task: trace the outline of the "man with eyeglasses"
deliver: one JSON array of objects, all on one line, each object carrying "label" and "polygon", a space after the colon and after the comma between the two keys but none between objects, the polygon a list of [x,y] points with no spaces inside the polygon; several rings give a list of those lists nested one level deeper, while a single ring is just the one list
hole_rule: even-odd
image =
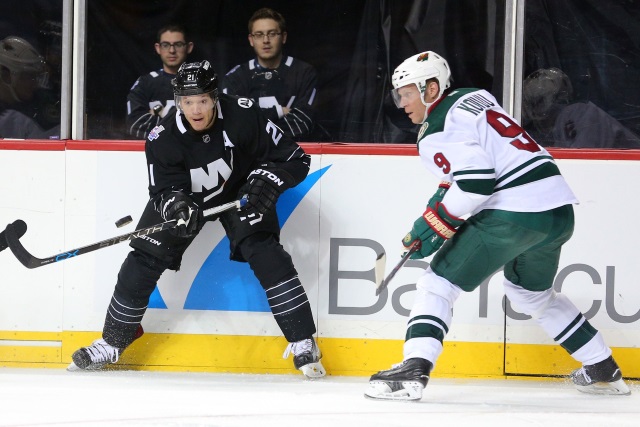
[{"label": "man with eyeglasses", "polygon": [[193,49],[193,42],[187,42],[187,32],[181,25],[170,24],[163,27],[158,31],[155,49],[163,64],[162,68],[140,76],[133,85],[127,97],[127,133],[136,138],[145,139],[150,131],[168,114],[175,111],[174,97],[171,85],[171,81],[175,76],[179,68],[186,60]]},{"label": "man with eyeglasses", "polygon": [[248,23],[248,41],[255,51],[256,57],[231,69],[224,78],[221,87],[224,93],[249,97],[257,101],[266,117],[280,127],[284,133],[297,141],[302,141],[309,137],[314,128],[314,104],[316,97],[317,74],[313,66],[307,63],[283,54],[283,46],[287,40],[286,22],[281,14],[269,8],[261,8],[254,13]]}]

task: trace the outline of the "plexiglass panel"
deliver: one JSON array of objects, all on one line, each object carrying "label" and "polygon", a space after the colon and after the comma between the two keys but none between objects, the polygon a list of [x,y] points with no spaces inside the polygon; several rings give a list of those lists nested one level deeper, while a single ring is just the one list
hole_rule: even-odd
[{"label": "plexiglass panel", "polygon": [[550,147],[579,148],[640,148],[640,18],[640,3],[632,1],[612,0],[526,0],[526,11],[522,115],[525,128],[541,144]]},{"label": "plexiglass panel", "polygon": [[[485,88],[501,99],[502,91],[504,28],[504,0],[412,1],[327,0],[321,1],[272,1],[269,6],[281,13],[286,20],[287,36],[283,53],[313,65],[317,73],[317,90],[314,101],[316,128],[305,142],[325,141],[381,143],[414,143],[418,131],[403,113],[395,107],[389,93],[391,72],[406,58],[424,50],[433,50],[444,56],[452,67],[455,86]],[[139,77],[162,68],[161,57],[155,46],[158,29],[171,21],[185,26],[189,33],[187,42],[194,42],[187,61],[210,60],[221,79],[234,67],[256,57],[248,38],[248,21],[253,12],[264,5],[261,1],[160,1],[132,2],[128,0],[91,0],[87,4],[86,138],[143,139],[127,125],[127,95]],[[148,117],[154,121],[153,110],[166,111],[166,96],[148,97]]]},{"label": "plexiglass panel", "polygon": [[62,39],[62,0],[39,1],[31,0],[25,0],[18,2],[0,2],[0,138],[25,139],[60,139]]}]

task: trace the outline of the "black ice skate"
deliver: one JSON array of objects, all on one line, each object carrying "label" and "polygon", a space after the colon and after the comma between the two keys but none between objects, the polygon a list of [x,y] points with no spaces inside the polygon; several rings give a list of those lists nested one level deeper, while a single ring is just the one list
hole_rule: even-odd
[{"label": "black ice skate", "polygon": [[396,400],[420,400],[422,397],[422,392],[428,382],[430,373],[433,367],[432,363],[425,359],[419,358],[412,358],[393,366],[392,369],[381,371],[371,376],[369,383],[369,387],[365,392],[366,397],[377,399]]},{"label": "black ice skate", "polygon": [[569,375],[571,379],[579,391],[590,394],[613,395],[630,395],[630,390],[622,378],[622,374],[615,360],[611,356],[606,359],[593,365],[585,365],[581,368],[576,370]]},{"label": "black ice skate", "polygon": [[311,379],[323,377],[327,374],[320,360],[322,357],[321,353],[313,337],[288,344],[282,358],[288,358],[290,353],[293,353],[294,357],[293,359],[295,368],[300,370],[305,376]]},{"label": "black ice skate", "polygon": [[124,350],[109,345],[104,339],[100,338],[87,347],[83,347],[74,352],[72,356],[72,362],[66,369],[70,371],[85,370],[89,370],[93,371],[102,369],[106,365],[116,363]]}]

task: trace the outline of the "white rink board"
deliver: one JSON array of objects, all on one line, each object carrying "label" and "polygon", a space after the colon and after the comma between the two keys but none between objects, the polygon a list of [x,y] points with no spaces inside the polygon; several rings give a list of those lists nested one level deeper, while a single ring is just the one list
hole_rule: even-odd
[{"label": "white rink board", "polygon": [[[324,172],[291,213],[282,230],[282,242],[292,256],[310,298],[320,337],[400,339],[404,335],[406,316],[412,301],[412,287],[427,262],[412,261],[393,279],[386,302],[375,297],[374,286],[365,272],[372,269],[376,251],[372,247],[382,247],[387,253],[387,272],[399,261],[402,238],[422,211],[437,183],[414,156],[313,155],[312,173]],[[0,159],[1,204],[0,223],[5,224],[21,217],[29,226],[21,241],[35,256],[44,257],[132,231],[148,198],[145,153],[136,151],[21,151],[3,150]],[[563,251],[559,271],[570,272],[562,282],[563,290],[604,334],[609,346],[634,348],[640,337],[640,295],[636,283],[640,270],[636,257],[640,228],[633,225],[634,214],[640,210],[638,192],[640,169],[635,161],[558,160],[559,166],[582,203],[576,207],[576,232]],[[0,254],[3,296],[0,300],[0,331],[100,331],[118,270],[130,247],[125,243],[56,264],[30,270],[23,267],[7,249]],[[150,308],[143,323],[148,332],[204,334],[281,335],[269,312],[184,308],[193,283],[213,248],[224,242],[223,230],[218,223],[208,225],[186,254],[180,272],[166,272],[157,286],[167,308]],[[503,342],[505,317],[502,308],[501,273],[497,273],[482,290],[461,296],[456,306],[453,327],[447,337],[449,341]],[[531,322],[506,318],[508,343],[549,343],[549,339]],[[113,222],[130,213],[135,222],[118,230]],[[225,272],[233,263],[224,259],[218,267]],[[233,299],[243,299],[244,288],[237,287]]]}]

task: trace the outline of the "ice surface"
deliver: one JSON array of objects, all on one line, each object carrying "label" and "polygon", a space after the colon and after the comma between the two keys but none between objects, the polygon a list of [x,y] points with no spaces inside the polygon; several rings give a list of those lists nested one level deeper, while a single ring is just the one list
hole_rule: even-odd
[{"label": "ice surface", "polygon": [[631,382],[632,396],[593,396],[580,393],[565,381],[461,379],[432,378],[420,402],[373,401],[363,396],[368,377],[329,377],[315,381],[305,380],[302,376],[156,372],[138,371],[72,372],[56,369],[32,369],[0,368],[0,426],[160,426],[183,427],[212,426],[241,426],[368,427],[461,425],[494,427],[499,426],[638,426],[640,417],[640,385]]}]

